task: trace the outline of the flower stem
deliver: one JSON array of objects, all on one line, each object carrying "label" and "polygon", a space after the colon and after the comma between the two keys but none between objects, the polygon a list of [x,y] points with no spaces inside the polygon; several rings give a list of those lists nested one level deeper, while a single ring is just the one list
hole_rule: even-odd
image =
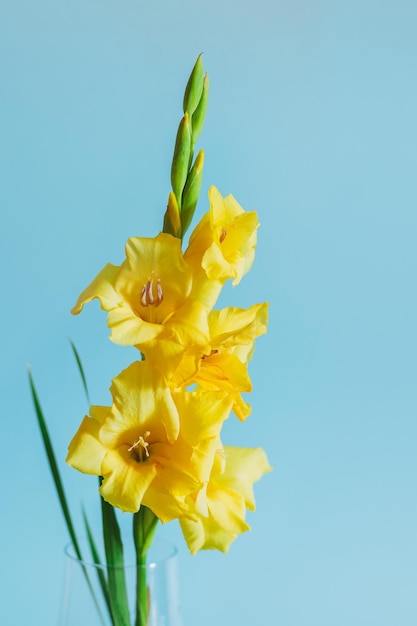
[{"label": "flower stem", "polygon": [[145,506],[141,506],[139,511],[133,515],[133,531],[136,554],[136,617],[135,626],[148,626],[149,614],[149,609],[151,600],[147,584],[147,572],[146,568],[147,558],[147,552],[152,542],[157,525],[158,519],[152,511]]}]

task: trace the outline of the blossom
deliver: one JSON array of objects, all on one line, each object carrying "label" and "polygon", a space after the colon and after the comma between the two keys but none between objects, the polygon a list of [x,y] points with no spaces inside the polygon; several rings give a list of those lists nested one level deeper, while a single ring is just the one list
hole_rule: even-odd
[{"label": "blossom", "polygon": [[243,421],[250,413],[250,405],[243,401],[240,393],[252,391],[252,384],[247,371],[248,362],[253,354],[255,339],[267,331],[268,303],[254,305],[247,309],[232,307],[211,311],[208,317],[209,335],[208,346],[201,350],[191,349],[185,352],[181,362],[172,377],[171,383],[174,387],[196,383],[206,389],[221,389],[230,393],[233,399],[233,411]]},{"label": "blossom", "polygon": [[114,380],[111,387],[113,402],[111,407],[93,406],[70,444],[67,461],[72,466],[82,472],[104,477],[99,491],[105,500],[124,511],[137,512],[142,504],[149,507],[164,523],[186,512],[185,498],[208,480],[217,446],[217,439],[223,422],[229,415],[232,400],[224,393],[173,392],[165,386],[160,374],[146,362],[133,363]]},{"label": "blossom", "polygon": [[221,287],[228,278],[233,279],[233,285],[238,284],[243,276],[251,267],[254,261],[256,242],[256,230],[259,224],[256,212],[246,212],[231,195],[223,197],[213,185],[209,190],[210,209],[203,217],[192,233],[184,258],[194,270],[193,296],[200,300],[210,309],[213,305],[220,291]]},{"label": "blossom", "polygon": [[264,451],[260,448],[249,448],[225,447],[218,450],[209,481],[198,494],[194,494],[191,498],[196,507],[200,504],[201,498],[207,504],[207,508],[199,514],[195,513],[181,518],[180,523],[185,539],[190,550],[193,554],[202,549],[218,549],[226,553],[236,537],[251,528],[245,520],[246,510],[255,510],[255,502],[253,490],[253,483],[260,479],[262,475],[271,470]]},{"label": "blossom", "polygon": [[207,331],[206,311],[201,303],[190,297],[192,285],[192,272],[184,260],[181,249],[180,240],[166,233],[160,233],[157,237],[151,238],[132,237],[128,239],[126,246],[126,259],[120,266],[106,265],[87,288],[82,292],[72,310],[73,314],[78,314],[86,303],[95,298],[99,300],[102,308],[108,312],[108,325],[111,330],[111,339],[116,343],[123,345],[132,345],[146,353],[146,345],[157,338],[163,338],[175,345],[205,342]]}]

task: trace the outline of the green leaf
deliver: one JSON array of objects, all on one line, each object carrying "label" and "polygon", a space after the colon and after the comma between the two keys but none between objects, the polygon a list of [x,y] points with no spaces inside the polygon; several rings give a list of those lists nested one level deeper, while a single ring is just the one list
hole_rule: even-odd
[{"label": "green leaf", "polygon": [[130,626],[130,620],[125,576],[123,546],[120,530],[115,513],[114,508],[101,497],[103,531],[103,535],[106,557],[108,576],[108,588],[110,605],[113,618],[114,626]]},{"label": "green leaf", "polygon": [[[100,586],[109,614],[112,624],[114,624],[113,618],[112,616],[111,607],[106,577],[104,573],[104,569],[102,566],[98,551],[95,542],[84,508],[82,512],[88,540],[93,561],[97,567],[96,566],[96,570]],[[101,612],[97,604],[97,609],[101,615]],[[100,616],[103,622],[104,621],[100,614]]]},{"label": "green leaf", "polygon": [[55,455],[47,427],[36,390],[30,369],[28,372],[31,392],[35,410],[50,468],[62,510],[73,546],[78,559],[82,560],[82,556],[76,536],[63,486],[56,461]]},{"label": "green leaf", "polygon": [[88,388],[86,379],[83,367],[77,350],[73,342],[70,339],[70,343],[74,354],[82,381],[87,400],[87,401],[90,406],[91,402],[89,396]]},{"label": "green leaf", "polygon": [[36,415],[40,429],[42,438],[50,469],[58,496],[61,507],[67,527],[75,553],[80,562],[88,586],[96,606],[102,619],[99,608],[89,576],[84,564],[83,559],[79,545],[70,513],[62,482],[58,468],[55,455],[43,413],[30,369],[28,370],[29,382]]}]

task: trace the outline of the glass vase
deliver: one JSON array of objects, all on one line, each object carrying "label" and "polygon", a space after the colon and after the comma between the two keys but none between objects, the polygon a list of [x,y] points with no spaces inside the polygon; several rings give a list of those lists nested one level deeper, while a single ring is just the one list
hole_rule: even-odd
[{"label": "glass vase", "polygon": [[[182,626],[179,602],[177,551],[174,545],[155,540],[148,552],[146,565],[127,564],[124,568],[128,601],[129,622],[112,619],[100,582],[100,578],[117,575],[121,571],[113,567],[110,573],[110,567],[79,560],[76,556],[71,543],[65,549],[66,560],[65,581],[63,599],[59,622],[59,626]],[[136,617],[136,591],[138,583],[138,573],[141,581],[146,581],[146,589],[147,605],[145,611],[147,617],[140,619]],[[87,549],[82,554],[88,554]]]}]

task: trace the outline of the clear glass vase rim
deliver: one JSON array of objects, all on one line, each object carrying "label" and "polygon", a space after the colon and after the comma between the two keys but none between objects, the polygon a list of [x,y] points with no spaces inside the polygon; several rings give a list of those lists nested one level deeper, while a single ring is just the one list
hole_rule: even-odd
[{"label": "clear glass vase rim", "polygon": [[[156,538],[151,545],[149,549],[151,553],[157,548],[163,547],[165,551],[162,557],[150,559],[143,567],[154,569],[176,558],[178,553],[177,547],[172,543]],[[91,567],[99,569],[117,568],[134,569],[137,567],[137,563],[126,563],[122,566],[118,565],[108,565],[104,562],[96,563],[92,560],[88,560],[84,558],[79,559],[75,551],[72,540],[65,545],[64,550],[65,556],[72,561],[80,565],[87,567]],[[85,539],[78,542],[81,543],[87,544],[89,540]]]}]

